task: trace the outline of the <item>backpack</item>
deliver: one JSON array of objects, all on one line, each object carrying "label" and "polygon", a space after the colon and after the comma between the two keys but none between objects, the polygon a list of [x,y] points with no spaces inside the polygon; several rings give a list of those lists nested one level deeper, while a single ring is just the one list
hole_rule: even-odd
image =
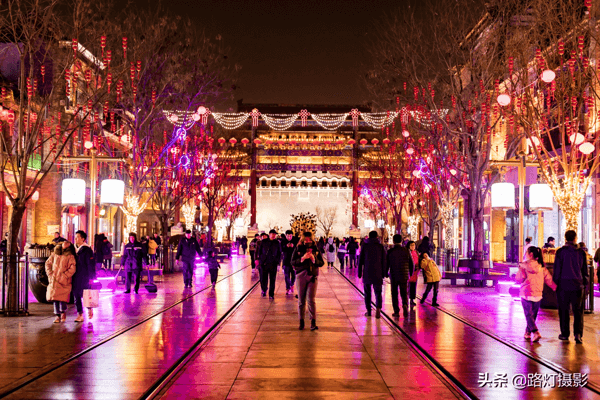
[{"label": "backpack", "polygon": [[250,251],[255,251],[256,249],[256,241],[251,241],[249,247]]},{"label": "backpack", "polygon": [[334,248],[333,244],[329,244],[328,251],[328,252],[332,253],[335,252],[335,246]]}]

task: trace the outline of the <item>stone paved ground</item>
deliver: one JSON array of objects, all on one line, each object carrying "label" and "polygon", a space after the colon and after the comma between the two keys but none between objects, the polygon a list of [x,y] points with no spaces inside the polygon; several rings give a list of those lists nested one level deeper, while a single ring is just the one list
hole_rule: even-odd
[{"label": "stone paved ground", "polygon": [[[83,323],[73,322],[76,315],[75,306],[69,304],[67,322],[53,325],[54,317],[51,304],[32,303],[30,307],[31,316],[0,319],[0,390],[31,373],[35,373],[68,357],[162,310],[210,285],[210,278],[207,270],[201,266],[196,266],[193,289],[184,289],[181,273],[170,274],[156,280],[158,292],[154,294],[148,293],[142,285],[138,294],[124,294],[124,285],[120,285],[115,292],[101,292],[100,307],[96,309],[92,319],[86,318]],[[249,259],[240,257],[225,261],[219,274],[219,280],[249,265]],[[234,275],[230,280],[235,287],[242,284],[249,271],[247,273]]]}]

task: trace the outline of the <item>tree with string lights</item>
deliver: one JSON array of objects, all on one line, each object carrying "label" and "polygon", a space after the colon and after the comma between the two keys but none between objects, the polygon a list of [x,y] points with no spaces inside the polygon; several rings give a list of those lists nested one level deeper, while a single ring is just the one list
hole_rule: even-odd
[{"label": "tree with string lights", "polygon": [[[600,39],[596,26],[598,7],[590,1],[548,1],[529,0],[529,13],[534,16],[526,26],[521,27],[524,45],[511,50],[506,79],[502,83],[503,92],[498,99],[508,119],[514,120],[519,129],[526,134],[530,158],[537,159],[542,178],[548,185],[557,204],[564,215],[567,229],[577,230],[583,201],[587,190],[600,164],[600,158],[598,153],[600,117],[599,71],[597,67],[598,53],[595,43]],[[533,59],[531,52],[524,49],[535,49]]]}]

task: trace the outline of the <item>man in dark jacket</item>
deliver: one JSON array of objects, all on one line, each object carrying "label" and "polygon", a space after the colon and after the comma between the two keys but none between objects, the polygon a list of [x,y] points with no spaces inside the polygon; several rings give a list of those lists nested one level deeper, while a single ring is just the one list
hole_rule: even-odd
[{"label": "man in dark jacket", "polygon": [[[78,315],[74,322],[84,322],[82,301],[83,295],[83,290],[91,288],[90,284],[96,275],[94,253],[90,246],[86,243],[87,235],[83,230],[77,231],[75,236],[76,262],[76,271],[72,278],[72,290]],[[93,318],[93,309],[88,307],[88,318]]]},{"label": "man in dark jacket", "polygon": [[274,300],[275,283],[278,266],[282,258],[282,252],[280,243],[277,237],[277,232],[272,229],[269,233],[269,237],[262,240],[259,249],[259,267],[261,271],[261,281],[262,297],[266,296],[267,287],[269,290],[269,298]]},{"label": "man in dark jacket", "polygon": [[129,234],[128,243],[123,248],[122,252],[121,264],[126,272],[126,290],[124,293],[131,293],[131,283],[132,275],[135,274],[136,280],[134,288],[135,293],[137,294],[140,286],[142,267],[142,257],[141,244],[137,241],[137,237],[136,233],[132,232]]},{"label": "man in dark jacket", "polygon": [[285,237],[281,242],[283,254],[283,263],[282,263],[286,285],[286,294],[293,294],[293,291],[296,277],[295,272],[292,266],[292,255],[298,242],[297,238],[293,236],[293,232],[289,229],[286,233]]},{"label": "man in dark jacket", "polygon": [[587,262],[587,257],[583,250],[579,249],[576,242],[577,236],[575,230],[569,230],[565,232],[565,245],[556,251],[553,275],[553,280],[557,287],[557,295],[559,314],[560,327],[561,333],[558,338],[561,340],[569,340],[570,332],[570,320],[569,311],[572,306],[574,318],[574,323],[573,328],[575,341],[582,344],[583,326],[583,313],[584,293],[589,281]]},{"label": "man in dark jacket", "polygon": [[185,288],[192,287],[193,273],[193,269],[196,257],[201,254],[200,246],[196,238],[192,237],[191,230],[186,230],[184,237],[180,241],[178,246],[176,260],[181,260],[183,273],[184,285]]},{"label": "man in dark jacket", "polygon": [[392,315],[396,317],[399,316],[398,291],[399,289],[402,300],[403,313],[404,317],[408,316],[408,287],[410,256],[408,249],[401,245],[402,240],[402,236],[398,234],[393,236],[394,247],[387,252],[387,259],[386,276],[390,276],[391,286],[391,291],[392,303],[394,311]]},{"label": "man in dark jacket", "polygon": [[161,238],[159,234],[155,232],[153,235],[153,238],[156,243],[156,244],[160,246],[162,242]]},{"label": "man in dark jacket", "polygon": [[366,316],[371,316],[371,287],[374,291],[376,300],[376,318],[380,318],[380,314],[382,305],[382,292],[383,278],[386,268],[386,254],[384,246],[378,241],[378,235],[376,231],[370,231],[368,242],[364,243],[361,249],[358,270],[358,277],[363,279],[365,299],[365,304],[367,309]]},{"label": "man in dark jacket", "polygon": [[256,256],[255,258],[256,253],[256,249],[257,249],[260,238],[259,234],[255,234],[255,238],[251,240],[249,244],[249,252],[251,260],[251,264],[252,272],[254,273],[256,266],[255,262],[256,260]]},{"label": "man in dark jacket", "polygon": [[357,256],[356,256],[359,246],[357,242],[354,237],[350,237],[350,242],[349,242],[347,247],[348,257],[349,258],[348,263],[348,267],[351,268],[355,268],[356,266],[356,260]]},{"label": "man in dark jacket", "polygon": [[57,245],[56,244],[64,242],[67,239],[62,238],[59,232],[55,232],[54,234],[54,238],[52,240],[53,244]]}]

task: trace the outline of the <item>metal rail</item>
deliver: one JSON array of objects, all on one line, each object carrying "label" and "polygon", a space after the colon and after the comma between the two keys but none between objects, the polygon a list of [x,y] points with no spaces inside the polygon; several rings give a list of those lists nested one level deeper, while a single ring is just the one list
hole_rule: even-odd
[{"label": "metal rail", "polygon": [[[211,289],[211,284],[187,296],[167,307],[150,315],[135,323],[129,326],[122,328],[106,338],[74,354],[63,360],[51,364],[43,368],[39,371],[28,375],[16,383],[0,392],[0,398],[7,396],[38,380],[48,374],[62,367],[89,352],[125,333],[162,314],[204,291]],[[234,272],[217,281],[220,282],[250,267],[250,263]],[[257,282],[252,286],[251,290],[256,286]],[[220,319],[216,324],[222,320]],[[236,307],[237,303],[233,306]]]}]

